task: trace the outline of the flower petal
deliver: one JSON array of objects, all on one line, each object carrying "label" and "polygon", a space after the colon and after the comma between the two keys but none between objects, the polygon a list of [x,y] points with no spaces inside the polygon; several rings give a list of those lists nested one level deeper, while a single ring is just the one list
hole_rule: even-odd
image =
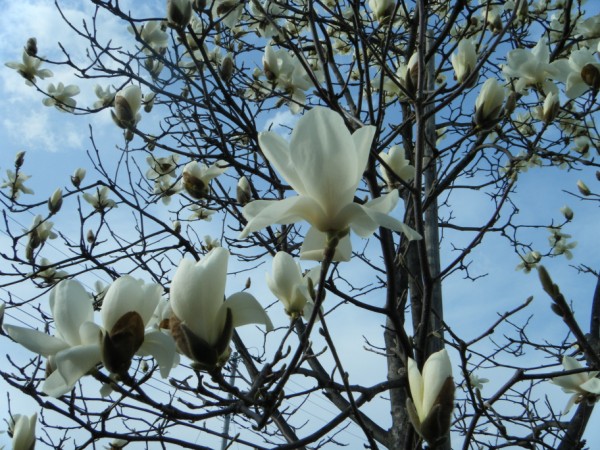
[{"label": "flower petal", "polygon": [[99,344],[91,344],[72,347],[57,353],[55,357],[56,371],[47,379],[42,388],[42,391],[51,396],[56,397],[70,391],[78,380],[85,375],[101,361],[101,352]]},{"label": "flower petal", "polygon": [[45,357],[56,354],[56,353],[69,347],[67,343],[62,340],[39,331],[28,328],[5,324],[4,329],[11,338],[29,350]]},{"label": "flower petal", "polygon": [[145,333],[144,341],[137,353],[142,356],[148,355],[152,355],[159,367],[162,378],[167,378],[171,369],[176,366],[176,348],[175,343],[172,337],[160,331],[156,330]]},{"label": "flower petal", "polygon": [[296,168],[291,161],[289,144],[278,134],[274,132],[264,132],[259,134],[258,139],[260,148],[267,159],[289,184],[294,190],[300,194],[307,194],[304,185],[296,170]]},{"label": "flower petal", "polygon": [[[428,415],[434,405],[447,378],[452,376],[452,366],[447,351],[443,349],[430,355],[424,365],[422,377],[423,387],[423,401],[422,412]],[[423,416],[422,421],[426,418]]]},{"label": "flower petal", "polygon": [[[314,227],[311,227],[307,233],[300,251],[300,259],[305,260],[309,260],[322,261],[324,258],[324,253],[327,243],[327,235]],[[350,261],[352,254],[352,249],[349,235],[345,235],[338,243],[335,250],[333,261]]]},{"label": "flower petal", "polygon": [[223,304],[220,311],[224,311],[228,308],[232,310],[233,323],[233,327],[243,326],[249,324],[265,324],[267,331],[273,331],[273,324],[264,309],[254,296],[246,292],[239,292],[231,295]]},{"label": "flower petal", "polygon": [[72,280],[63,280],[54,287],[50,294],[50,305],[55,322],[57,333],[61,337],[70,345],[77,345],[81,344],[79,332],[81,324],[87,321],[93,321],[93,307],[90,295],[78,281]]},{"label": "flower petal", "polygon": [[411,396],[420,421],[423,422],[427,414],[423,410],[423,379],[416,363],[412,358],[408,358],[407,363],[407,372]]}]

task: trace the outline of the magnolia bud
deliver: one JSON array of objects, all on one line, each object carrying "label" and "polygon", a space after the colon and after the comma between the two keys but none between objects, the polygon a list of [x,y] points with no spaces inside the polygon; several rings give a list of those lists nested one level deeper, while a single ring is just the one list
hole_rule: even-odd
[{"label": "magnolia bud", "polygon": [[37,46],[37,39],[34,37],[32,37],[27,40],[25,48],[27,55],[34,57],[36,56],[38,51]]},{"label": "magnolia bud", "polygon": [[85,177],[86,173],[86,170],[82,168],[78,168],[71,177],[72,184],[77,188],[78,188]]},{"label": "magnolia bud", "polygon": [[238,202],[243,206],[247,204],[251,199],[252,195],[249,183],[246,177],[242,176],[239,180],[237,185],[236,192],[236,197]]},{"label": "magnolia bud", "polygon": [[184,28],[188,25],[191,20],[192,14],[192,4],[190,0],[167,0],[167,18],[169,25],[170,25],[176,28]]},{"label": "magnolia bud", "polygon": [[251,279],[249,276],[245,284],[245,289],[249,289],[251,286]]},{"label": "magnolia bud", "polygon": [[143,99],[144,111],[148,113],[150,113],[153,107],[156,94],[154,92],[150,92],[150,93],[144,95]]},{"label": "magnolia bud", "polygon": [[232,54],[228,53],[223,59],[220,66],[219,74],[222,79],[227,82],[231,80],[233,74],[234,68],[234,63]]},{"label": "magnolia bud", "polygon": [[20,168],[23,164],[24,163],[25,151],[19,151],[15,156],[15,166],[16,168]]},{"label": "magnolia bud", "polygon": [[559,99],[557,95],[551,92],[546,97],[543,106],[543,111],[542,115],[543,121],[547,124],[551,123],[555,119],[560,107]]},{"label": "magnolia bud", "polygon": [[586,64],[581,71],[581,77],[585,83],[591,87],[595,90],[598,90],[600,87],[600,71],[596,65],[592,64]]},{"label": "magnolia bud", "polygon": [[564,216],[567,221],[571,221],[573,219],[574,215],[573,210],[572,212],[571,208],[566,205],[559,209]]},{"label": "magnolia bud", "polygon": [[173,222],[172,226],[175,233],[180,233],[181,229],[181,224],[179,220]]},{"label": "magnolia bud", "polygon": [[590,190],[584,182],[578,179],[577,184],[578,189],[582,195],[587,196],[591,195],[591,191]]},{"label": "magnolia bud", "polygon": [[477,126],[484,130],[491,130],[500,120],[503,113],[503,106],[505,95],[504,88],[493,78],[489,78],[483,85],[475,103],[476,108],[475,112],[474,121]]},{"label": "magnolia bud", "polygon": [[48,208],[51,214],[53,214],[57,213],[60,209],[62,205],[63,201],[62,194],[62,190],[59,188],[57,188],[49,199],[48,202]]},{"label": "magnolia bud", "polygon": [[94,243],[96,238],[94,233],[91,229],[89,230],[88,231],[86,237],[87,242],[91,244],[93,244]]}]

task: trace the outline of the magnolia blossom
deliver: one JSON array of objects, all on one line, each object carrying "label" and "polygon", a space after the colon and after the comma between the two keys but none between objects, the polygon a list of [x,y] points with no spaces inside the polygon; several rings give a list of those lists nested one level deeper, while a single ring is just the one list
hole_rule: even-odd
[{"label": "magnolia blossom", "polygon": [[395,77],[392,79],[386,74],[384,78],[383,87],[384,91],[395,94],[402,99],[406,98],[409,94],[414,93],[417,84],[418,53],[414,53],[406,63],[401,63],[396,70]]},{"label": "magnolia blossom", "polygon": [[205,208],[199,205],[192,205],[189,209],[193,212],[188,218],[188,220],[204,220],[208,222],[212,221],[212,216],[216,211]]},{"label": "magnolia blossom", "polygon": [[[455,72],[457,83],[461,84],[467,80],[473,71],[473,70],[477,63],[477,55],[474,43],[469,39],[461,39],[458,45],[457,52],[451,55],[451,62]],[[467,87],[473,87],[477,81],[477,77],[473,77],[473,78]]]},{"label": "magnolia blossom", "polygon": [[53,226],[53,222],[47,220],[43,220],[42,215],[35,215],[32,225],[28,231],[29,237],[32,241],[33,240],[39,245],[43,243],[48,239],[55,239],[58,235],[52,231]]},{"label": "magnolia blossom", "polygon": [[173,155],[157,158],[151,155],[145,159],[150,167],[146,173],[146,177],[151,180],[157,180],[163,178],[176,178],[176,170],[179,158],[179,155]]},{"label": "magnolia blossom", "polygon": [[444,439],[449,429],[453,405],[455,389],[452,376],[452,367],[447,351],[444,349],[430,355],[425,363],[421,374],[415,361],[409,357],[407,362],[408,380],[412,399],[407,399],[407,408],[411,422],[417,431],[429,444],[434,445]]},{"label": "magnolia blossom", "polygon": [[110,86],[103,88],[99,85],[95,85],[94,91],[96,95],[99,100],[94,103],[93,107],[97,109],[110,106],[114,103],[115,93]]},{"label": "magnolia blossom", "polygon": [[266,274],[267,285],[273,294],[283,303],[286,313],[293,318],[303,315],[307,317],[312,310],[313,302],[310,293],[310,282],[317,284],[319,277],[319,266],[314,270],[312,270],[303,276],[299,263],[295,262],[292,256],[285,252],[277,252],[273,259],[272,266],[272,274]]},{"label": "magnolia blossom", "polygon": [[17,70],[20,75],[25,79],[27,85],[33,85],[36,77],[43,79],[53,76],[53,73],[47,69],[40,69],[42,62],[42,60],[34,56],[29,55],[26,51],[23,51],[22,59],[22,63],[18,62],[7,62],[5,65],[10,68]]},{"label": "magnolia blossom", "polygon": [[574,50],[571,54],[563,72],[563,76],[562,81],[566,82],[566,87],[565,94],[571,99],[579,97],[591,88],[596,89],[600,89],[600,64],[596,58],[594,53],[591,49],[583,48],[585,49]]},{"label": "magnolia blossom", "polygon": [[74,186],[78,188],[85,177],[86,173],[86,169],[82,168],[77,168],[71,177],[71,181]]},{"label": "magnolia blossom", "polygon": [[57,188],[48,200],[48,208],[51,214],[56,214],[60,209],[62,207],[63,199],[62,189],[61,188]]},{"label": "magnolia blossom", "polygon": [[102,345],[102,360],[105,367],[112,372],[118,374],[125,374],[129,368],[134,355],[152,355],[158,363],[162,377],[166,379],[175,361],[175,344],[172,338],[168,335],[155,328],[148,328],[151,320],[160,300],[163,291],[162,286],[154,283],[145,283],[130,276],[126,275],[119,278],[112,283],[106,292],[103,299],[101,313],[104,329]]},{"label": "magnolia blossom", "polygon": [[38,264],[40,270],[34,273],[34,277],[35,276],[42,279],[49,284],[57,282],[64,278],[68,276],[67,272],[60,270],[56,270],[53,263],[52,263],[46,258],[41,258]]},{"label": "magnolia blossom", "polygon": [[552,92],[556,93],[557,89],[555,85],[551,80],[557,80],[562,78],[562,74],[564,70],[564,62],[558,61],[550,63],[550,53],[546,38],[542,38],[532,50],[524,49],[515,49],[509,52],[507,58],[507,64],[503,66],[503,72],[507,77],[514,78],[518,78],[515,87],[515,91],[522,94],[528,87],[541,88],[546,94]]},{"label": "magnolia blossom", "polygon": [[194,161],[187,164],[184,168],[182,178],[183,176],[183,186],[190,196],[197,199],[205,198],[209,192],[209,184],[212,179],[224,173],[227,169],[224,162],[218,161],[209,167],[204,164]]},{"label": "magnolia blossom", "polygon": [[544,122],[548,124],[552,122],[556,117],[559,111],[560,107],[560,101],[558,95],[554,93],[550,92],[546,97],[543,104],[542,112],[541,116]]},{"label": "magnolia blossom", "polygon": [[236,199],[242,206],[247,204],[251,200],[252,196],[252,191],[248,179],[243,175],[238,181],[236,188]]},{"label": "magnolia blossom", "polygon": [[9,429],[12,435],[12,450],[32,450],[35,446],[36,436],[35,438],[37,419],[37,413],[35,413],[31,416],[28,416],[19,414],[15,414],[12,418]]},{"label": "magnolia blossom", "polygon": [[523,261],[516,266],[515,270],[522,270],[526,273],[529,273],[532,269],[536,267],[539,262],[541,261],[542,257],[540,253],[536,251],[531,251],[521,257]]},{"label": "magnolia blossom", "polygon": [[[559,376],[551,379],[551,382],[559,386],[567,393],[573,393],[562,414],[568,413],[572,406],[579,403],[585,399],[596,402],[600,397],[600,379],[596,378],[599,372],[597,371],[591,371],[589,372],[582,372],[569,375]],[[566,371],[582,369],[582,365],[574,358],[569,356],[564,356],[562,360],[562,365]]]},{"label": "magnolia blossom", "polygon": [[198,262],[186,259],[181,261],[171,283],[170,294],[170,303],[173,314],[170,320],[170,327],[179,351],[194,361],[202,368],[211,369],[225,363],[230,353],[229,343],[235,327],[253,323],[266,325],[267,331],[273,330],[272,323],[263,308],[251,294],[244,292],[235,293],[224,300],[229,251],[217,246]]},{"label": "magnolia blossom", "polygon": [[351,135],[340,115],[325,108],[317,107],[306,113],[298,122],[292,133],[290,143],[274,132],[259,133],[259,145],[264,155],[299,195],[277,201],[267,200],[253,201],[244,207],[243,213],[248,222],[241,234],[240,239],[271,224],[289,224],[306,220],[311,226],[305,238],[301,251],[301,258],[319,260],[323,258],[323,252],[331,238],[340,242],[335,249],[334,260],[350,260],[351,246],[348,234],[350,228],[361,237],[368,237],[380,226],[405,233],[409,239],[420,239],[419,234],[401,222],[387,215],[397,204],[399,194],[396,190],[363,204],[355,203],[354,196],[366,166],[375,130],[374,126],[365,126]]},{"label": "magnolia blossom", "polygon": [[414,178],[415,169],[405,157],[405,152],[402,146],[394,145],[389,149],[388,153],[381,152],[379,156],[388,167],[380,166],[380,173],[388,186],[393,187],[398,185],[396,177],[403,181],[408,182]]},{"label": "magnolia blossom", "polygon": [[483,85],[475,103],[476,110],[474,118],[475,124],[485,130],[488,130],[498,123],[502,114],[505,95],[505,91],[495,78],[489,78]]},{"label": "magnolia blossom", "polygon": [[239,0],[214,0],[212,7],[212,11],[213,17],[219,17],[224,25],[228,28],[233,29],[238,23],[244,11],[244,2]]},{"label": "magnolia blossom", "polygon": [[4,329],[11,338],[28,349],[49,359],[48,365],[52,371],[43,384],[42,391],[50,396],[58,397],[70,391],[78,380],[96,366],[101,361],[100,338],[102,332],[99,326],[93,322],[93,306],[90,296],[79,282],[72,280],[63,280],[54,287],[50,294],[50,305],[55,327],[55,335],[51,336],[33,329],[5,324]]},{"label": "magnolia blossom", "polygon": [[101,211],[107,209],[113,208],[117,206],[114,200],[108,198],[110,191],[108,186],[104,186],[97,188],[95,194],[84,193],[83,196],[84,200],[94,207],[97,211]]},{"label": "magnolia blossom", "polygon": [[10,197],[15,200],[18,199],[21,192],[25,194],[32,194],[35,192],[24,185],[25,181],[32,177],[19,171],[16,173],[10,170],[6,171],[7,176],[0,188],[10,188]]},{"label": "magnolia blossom", "polygon": [[45,106],[55,106],[60,112],[72,112],[76,106],[76,100],[71,98],[80,93],[79,87],[75,85],[63,86],[65,85],[61,82],[56,86],[52,83],[48,85],[47,89],[49,97],[44,99],[42,101]]},{"label": "magnolia blossom", "polygon": [[115,96],[114,105],[114,110],[111,110],[111,114],[114,121],[119,127],[126,129],[133,128],[141,119],[141,115],[139,111],[142,103],[142,95],[141,88],[136,85],[130,85],[117,92]]},{"label": "magnolia blossom", "polygon": [[169,36],[163,27],[162,21],[148,21],[139,28],[128,27],[129,32],[135,35],[139,35],[139,39],[147,46],[143,48],[144,53],[151,55],[154,52],[160,53],[168,46]]},{"label": "magnolia blossom", "polygon": [[192,5],[191,0],[167,0],[167,20],[170,25],[179,28],[185,28],[189,23],[192,17]]},{"label": "magnolia blossom", "polygon": [[383,23],[389,21],[390,17],[393,13],[396,6],[396,0],[368,0],[368,4],[370,8],[373,12],[375,19]]},{"label": "magnolia blossom", "polygon": [[565,205],[564,206],[560,208],[560,211],[563,215],[567,221],[571,221],[573,219],[574,215],[573,211],[569,206]]},{"label": "magnolia blossom", "polygon": [[265,48],[265,53],[263,57],[263,67],[266,78],[275,83],[277,88],[281,90],[290,97],[291,101],[287,103],[291,112],[295,114],[299,112],[306,102],[306,96],[304,92],[314,85],[312,81],[296,56],[284,49],[275,51],[269,44]]}]

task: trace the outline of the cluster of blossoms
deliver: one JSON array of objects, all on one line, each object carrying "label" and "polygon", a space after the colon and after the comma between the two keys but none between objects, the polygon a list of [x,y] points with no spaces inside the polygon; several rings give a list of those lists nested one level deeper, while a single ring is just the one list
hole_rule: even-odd
[{"label": "cluster of blossoms", "polygon": [[270,332],[272,324],[262,307],[250,293],[237,292],[224,301],[229,251],[219,247],[212,250],[198,263],[186,259],[182,260],[173,278],[169,303],[162,298],[163,288],[156,283],[145,283],[128,275],[118,278],[105,290],[100,311],[101,325],[95,323],[92,297],[77,280],[62,280],[51,290],[49,303],[55,327],[54,337],[30,328],[4,324],[5,332],[18,343],[47,359],[48,375],[41,390],[50,396],[58,397],[69,392],[81,377],[94,372],[101,365],[114,375],[126,376],[134,356],[152,356],[156,361],[162,377],[167,377],[170,371],[178,362],[176,350],[189,357],[199,367],[210,370],[223,364],[229,356],[229,344],[233,328],[252,323],[262,323]]}]

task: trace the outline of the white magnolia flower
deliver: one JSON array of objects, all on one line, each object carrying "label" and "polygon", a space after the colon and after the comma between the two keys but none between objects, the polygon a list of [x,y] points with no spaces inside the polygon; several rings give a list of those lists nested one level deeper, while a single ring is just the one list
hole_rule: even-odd
[{"label": "white magnolia flower", "polygon": [[531,251],[521,257],[523,261],[516,266],[515,270],[522,270],[526,273],[529,273],[532,269],[536,267],[539,262],[541,261],[542,257],[540,253],[536,251]]},{"label": "white magnolia flower", "polygon": [[189,24],[192,17],[192,5],[191,0],[167,0],[167,19],[169,24],[177,28],[185,28]]},{"label": "white magnolia flower", "polygon": [[550,53],[546,37],[542,38],[532,50],[524,49],[515,49],[509,52],[507,58],[507,64],[503,66],[503,73],[508,77],[518,79],[515,85],[515,92],[522,93],[528,88],[542,89],[547,94],[551,92],[557,93],[557,89],[555,85],[551,80],[558,80],[563,78],[564,62],[557,61],[550,63]]},{"label": "white magnolia flower", "polygon": [[73,112],[76,106],[76,100],[71,98],[80,93],[79,87],[75,85],[64,86],[63,82],[59,82],[57,86],[52,83],[48,85],[47,90],[49,97],[43,99],[43,104],[48,107],[55,106],[60,112]]},{"label": "white magnolia flower", "polygon": [[574,50],[569,57],[568,63],[563,71],[564,75],[562,81],[566,82],[566,87],[565,94],[571,99],[579,97],[591,88],[597,89],[600,88],[600,64],[596,58],[594,52],[589,49],[585,48],[578,50]]},{"label": "white magnolia flower", "polygon": [[491,129],[500,119],[502,114],[505,95],[505,91],[495,78],[491,78],[486,80],[482,87],[475,104],[476,109],[474,118],[475,124],[485,130]]},{"label": "white magnolia flower", "polygon": [[84,200],[94,207],[97,211],[101,211],[107,209],[113,208],[117,206],[114,200],[108,198],[110,191],[108,186],[104,186],[97,188],[95,194],[84,193],[83,196]]},{"label": "white magnolia flower", "polygon": [[217,17],[221,18],[222,22],[227,28],[232,29],[236,27],[244,11],[244,2],[240,0],[216,0],[213,2],[212,11],[213,17]]},{"label": "white magnolia flower", "polygon": [[556,117],[559,111],[560,107],[560,100],[558,94],[557,94],[551,92],[547,94],[543,104],[542,112],[541,116],[544,122],[548,124],[552,122]]},{"label": "white magnolia flower", "polygon": [[170,321],[171,332],[176,341],[179,351],[197,363],[200,367],[210,369],[225,363],[230,353],[229,343],[232,336],[233,328],[254,323],[266,325],[267,331],[273,330],[272,323],[263,308],[253,296],[246,292],[239,292],[230,296],[224,301],[229,251],[217,246],[198,262],[186,259],[181,261],[171,283],[170,302],[173,314]]},{"label": "white magnolia flower", "polygon": [[143,50],[147,54],[152,54],[154,52],[160,53],[168,46],[169,36],[166,32],[161,21],[148,21],[139,28],[134,30],[131,26],[127,28],[131,34],[139,34],[140,38],[146,45]]},{"label": "white magnolia flower", "polygon": [[307,305],[312,311],[312,299],[310,295],[310,282],[316,284],[319,279],[319,266],[314,270],[309,271],[307,274],[303,275],[300,265],[296,262],[292,256],[285,252],[280,251],[274,256],[272,264],[272,274],[266,274],[267,285],[273,294],[283,303],[286,313],[293,318],[303,315],[306,317],[306,310]]},{"label": "white magnolia flower", "polygon": [[173,155],[157,158],[151,155],[146,158],[147,162],[150,167],[146,173],[146,177],[151,180],[157,180],[163,178],[169,179],[170,178],[176,178],[176,171],[179,155]]},{"label": "white magnolia flower", "polygon": [[209,167],[204,164],[194,161],[189,163],[184,167],[183,174],[183,186],[189,195],[197,199],[205,198],[209,192],[209,184],[212,179],[224,173],[228,169],[223,161],[218,161]]},{"label": "white magnolia flower", "polygon": [[405,157],[405,152],[402,146],[394,145],[389,150],[387,154],[383,152],[379,153],[380,158],[384,161],[392,172],[391,174],[387,168],[382,165],[380,167],[380,173],[388,186],[393,187],[398,185],[396,177],[406,182],[408,182],[414,178],[415,169]]},{"label": "white magnolia flower", "polygon": [[252,191],[248,179],[243,175],[238,181],[236,188],[236,199],[242,206],[247,204],[251,200],[252,196]]},{"label": "white magnolia flower", "polygon": [[105,88],[99,85],[95,85],[94,91],[96,95],[99,100],[94,103],[93,106],[96,110],[97,109],[105,107],[112,106],[116,93],[112,89],[110,85]]},{"label": "white magnolia flower", "polygon": [[[578,404],[585,399],[596,402],[600,397],[600,379],[596,378],[599,372],[597,371],[590,371],[556,377],[551,379],[551,382],[559,386],[567,393],[573,393],[562,414],[567,414],[574,404]],[[569,356],[564,356],[562,360],[562,365],[566,371],[574,370],[583,368],[581,364],[574,358]]]},{"label": "white magnolia flower", "polygon": [[15,414],[12,418],[10,425],[10,429],[12,436],[12,450],[31,450],[35,447],[36,435],[37,413],[35,413],[31,416],[28,416],[19,414]]},{"label": "white magnolia flower", "polygon": [[10,170],[6,171],[7,176],[2,185],[0,185],[0,188],[9,188],[10,192],[10,198],[16,200],[19,196],[21,192],[25,194],[32,194],[35,192],[24,185],[25,181],[32,177],[27,175],[26,175],[20,171],[16,173]]},{"label": "white magnolia flower", "polygon": [[48,283],[55,283],[68,276],[67,272],[60,270],[56,270],[53,263],[52,263],[46,258],[41,258],[38,264],[40,270],[34,273],[35,276],[42,279]]},{"label": "white magnolia flower", "polygon": [[483,388],[483,385],[489,381],[490,380],[486,378],[482,378],[472,373],[469,376],[469,382],[473,389],[480,390],[480,392]]},{"label": "white magnolia flower", "polygon": [[145,284],[142,280],[138,280],[128,275],[119,278],[112,283],[106,292],[103,299],[101,313],[104,329],[102,345],[102,360],[105,367],[113,373],[124,374],[128,371],[132,359],[135,354],[142,356],[151,355],[155,358],[159,366],[162,377],[167,377],[175,361],[175,343],[170,336],[153,327],[148,327],[160,300],[163,289],[159,284],[151,283]]},{"label": "white magnolia flower", "polygon": [[55,336],[50,336],[34,329],[4,324],[4,328],[11,338],[31,351],[50,359],[50,365],[55,370],[46,378],[41,391],[53,397],[58,397],[70,391],[78,380],[96,366],[101,360],[100,342],[101,328],[93,322],[93,306],[90,296],[79,282],[72,280],[63,280],[54,287],[50,294],[50,305],[55,327]]},{"label": "white magnolia flower", "polygon": [[216,211],[205,208],[199,205],[192,205],[189,209],[193,212],[188,218],[188,220],[204,220],[208,222],[212,221],[212,216]]},{"label": "white magnolia flower", "polygon": [[43,61],[36,57],[28,55],[26,51],[23,51],[22,59],[22,63],[18,62],[7,62],[5,65],[10,68],[17,70],[20,75],[26,80],[26,84],[31,85],[35,82],[35,78],[37,77],[41,79],[47,78],[53,76],[53,73],[47,69],[39,69]]},{"label": "white magnolia flower", "polygon": [[56,214],[60,209],[62,207],[63,199],[62,189],[61,188],[57,188],[53,193],[48,200],[48,208],[51,214]]},{"label": "white magnolia flower", "polygon": [[305,238],[301,251],[301,258],[321,260],[329,238],[340,239],[333,260],[350,260],[351,248],[348,232],[350,228],[361,237],[368,237],[380,226],[404,233],[410,239],[420,239],[419,234],[401,222],[387,215],[397,205],[398,195],[396,190],[364,204],[354,203],[354,197],[367,162],[375,130],[373,126],[365,126],[351,135],[340,115],[328,109],[317,107],[306,113],[298,122],[292,133],[290,143],[274,132],[259,133],[259,144],[264,155],[299,195],[276,201],[263,200],[253,201],[244,207],[243,213],[248,222],[241,234],[240,239],[271,224],[289,224],[306,220],[311,226]]},{"label": "white magnolia flower", "polygon": [[564,206],[560,208],[560,211],[563,215],[567,221],[571,221],[573,219],[574,215],[573,211],[569,206],[565,205]]},{"label": "white magnolia flower", "polygon": [[[451,55],[451,62],[454,69],[457,83],[462,84],[471,74],[477,63],[477,55],[475,46],[472,40],[464,38],[466,39],[461,39],[458,45],[457,52]],[[467,87],[473,87],[477,81],[477,77],[474,77]]]},{"label": "white magnolia flower", "polygon": [[452,367],[447,351],[444,349],[430,355],[423,367],[422,375],[415,361],[409,357],[407,363],[408,379],[412,399],[407,400],[409,417],[416,431],[430,444],[434,445],[444,438],[449,429],[454,397],[454,385],[452,375]]},{"label": "white magnolia flower", "polygon": [[141,88],[136,85],[129,85],[116,93],[114,103],[114,109],[110,112],[115,123],[121,128],[128,129],[135,127],[136,125],[141,119],[140,109],[142,104],[142,95]]},{"label": "white magnolia flower", "polygon": [[44,242],[48,239],[55,239],[58,235],[52,231],[53,226],[53,222],[47,220],[43,220],[42,215],[35,215],[32,225],[28,231],[29,238],[37,243],[36,247]]},{"label": "white magnolia flower", "polygon": [[86,173],[86,169],[82,168],[77,168],[71,177],[71,181],[72,183],[75,187],[79,187],[81,183],[85,177]]},{"label": "white magnolia flower", "polygon": [[414,53],[409,59],[408,62],[402,62],[397,68],[393,79],[386,75],[384,77],[383,88],[386,92],[397,95],[399,98],[404,99],[410,94],[414,93],[417,83],[418,53]]},{"label": "white magnolia flower", "polygon": [[[376,20],[383,23],[389,21],[390,17],[393,13],[396,6],[396,0],[368,0],[368,4],[373,13]],[[398,9],[402,9],[401,7]]]}]

